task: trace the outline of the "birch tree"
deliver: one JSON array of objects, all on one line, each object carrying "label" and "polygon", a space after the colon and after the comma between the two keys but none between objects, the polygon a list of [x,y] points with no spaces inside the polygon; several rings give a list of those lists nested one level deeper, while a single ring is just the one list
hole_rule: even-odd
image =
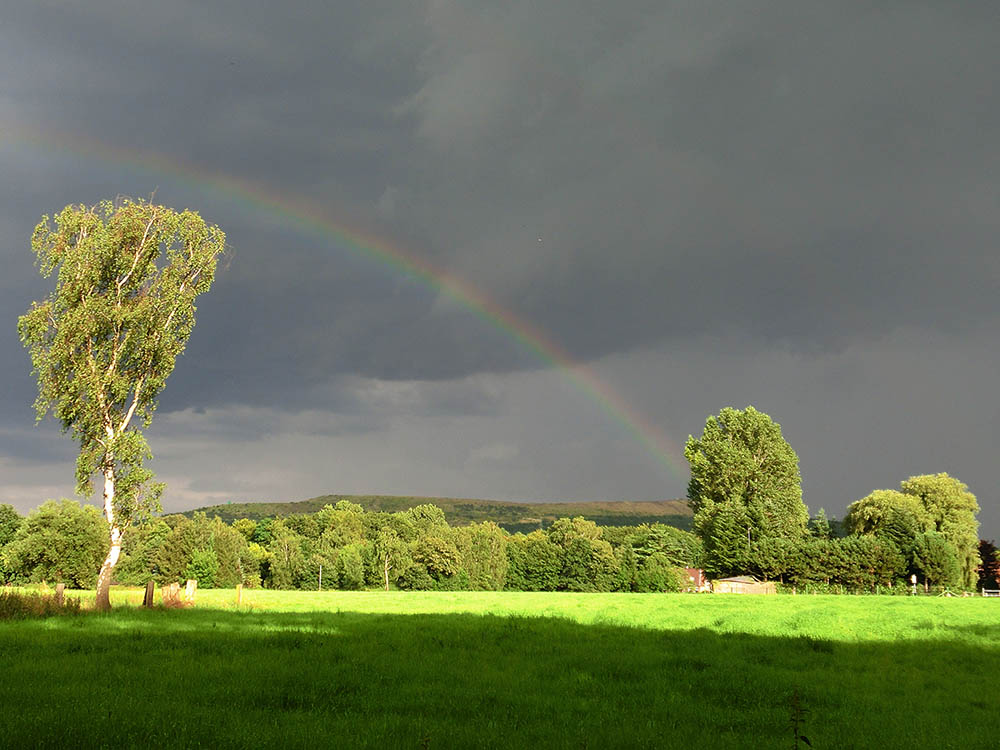
[{"label": "birch tree", "polygon": [[46,215],[33,231],[32,246],[42,276],[57,275],[53,292],[18,319],[20,338],[29,351],[40,392],[35,404],[38,421],[50,412],[81,445],[76,467],[76,489],[84,497],[92,495],[91,480],[96,476],[103,480],[103,509],[110,531],[110,548],[98,575],[96,606],[100,609],[110,609],[109,584],[121,551],[123,535],[133,521],[158,509],[162,487],[143,464],[151,455],[142,430],[150,425],[159,395],[195,324],[196,297],[211,288],[218,258],[225,248],[225,234],[192,211],[177,212],[150,202],[125,200],[89,207],[73,204],[51,219]]}]

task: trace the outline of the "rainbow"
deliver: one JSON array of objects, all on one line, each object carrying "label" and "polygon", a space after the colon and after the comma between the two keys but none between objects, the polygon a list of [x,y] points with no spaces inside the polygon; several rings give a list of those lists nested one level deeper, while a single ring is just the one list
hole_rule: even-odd
[{"label": "rainbow", "polygon": [[155,152],[108,145],[100,141],[69,134],[15,126],[0,127],[0,141],[5,140],[16,146],[29,146],[48,153],[57,152],[166,177],[202,192],[213,194],[274,217],[279,223],[319,236],[340,248],[387,267],[447,296],[497,330],[547,365],[556,368],[677,479],[686,479],[687,467],[680,447],[590,368],[578,361],[536,326],[504,307],[467,281],[396,244],[328,217],[328,213],[304,199],[274,192],[260,185],[232,176],[215,172]]}]

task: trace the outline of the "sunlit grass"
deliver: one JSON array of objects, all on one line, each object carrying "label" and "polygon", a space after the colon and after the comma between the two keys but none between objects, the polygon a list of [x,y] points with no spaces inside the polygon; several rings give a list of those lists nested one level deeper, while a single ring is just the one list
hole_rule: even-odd
[{"label": "sunlit grass", "polygon": [[138,609],[142,591],[118,591],[112,613],[0,623],[0,735],[9,746],[106,746],[320,747],[790,747],[791,694],[796,689],[808,711],[803,730],[817,747],[996,747],[996,679],[1000,669],[1000,601],[977,599],[503,593],[313,592],[244,591],[240,610],[233,590],[198,590],[194,609]]},{"label": "sunlit grass", "polygon": [[[988,629],[1000,622],[1000,600],[977,597],[963,598],[808,595],[804,596],[756,596],[726,595],[515,592],[293,591],[243,589],[239,608],[233,589],[199,589],[195,596],[195,609],[293,613],[462,614],[564,618],[582,624],[607,624],[663,630],[709,629],[715,632],[786,636],[804,636],[847,641],[973,638],[976,630]],[[137,607],[142,603],[143,589],[112,588],[112,602],[117,606]],[[66,596],[81,597],[85,604],[93,599],[93,592],[69,591]],[[160,602],[158,589],[154,602]]]}]

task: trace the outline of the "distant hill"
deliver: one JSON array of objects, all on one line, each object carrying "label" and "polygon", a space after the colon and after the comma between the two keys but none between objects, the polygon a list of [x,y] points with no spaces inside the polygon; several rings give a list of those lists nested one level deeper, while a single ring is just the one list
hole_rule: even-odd
[{"label": "distant hill", "polygon": [[190,516],[200,511],[211,517],[217,516],[228,523],[238,518],[258,519],[316,512],[326,505],[346,500],[359,504],[368,511],[398,512],[422,504],[432,504],[442,508],[450,525],[466,525],[473,522],[493,521],[511,532],[528,531],[550,525],[556,518],[583,516],[601,525],[620,526],[659,522],[688,530],[691,525],[691,513],[686,500],[529,503],[475,499],[369,495],[325,495],[298,502],[227,503],[186,511],[182,515]]}]

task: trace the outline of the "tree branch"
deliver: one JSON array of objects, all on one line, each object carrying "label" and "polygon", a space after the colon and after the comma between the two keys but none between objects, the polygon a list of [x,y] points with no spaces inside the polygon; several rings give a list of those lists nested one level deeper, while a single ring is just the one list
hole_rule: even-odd
[{"label": "tree branch", "polygon": [[145,228],[143,236],[137,248],[135,256],[131,267],[124,277],[117,282],[117,295],[120,301],[121,288],[125,284],[132,274],[137,266],[142,250],[149,235],[150,230],[156,218],[156,211],[154,207],[151,217]]}]

